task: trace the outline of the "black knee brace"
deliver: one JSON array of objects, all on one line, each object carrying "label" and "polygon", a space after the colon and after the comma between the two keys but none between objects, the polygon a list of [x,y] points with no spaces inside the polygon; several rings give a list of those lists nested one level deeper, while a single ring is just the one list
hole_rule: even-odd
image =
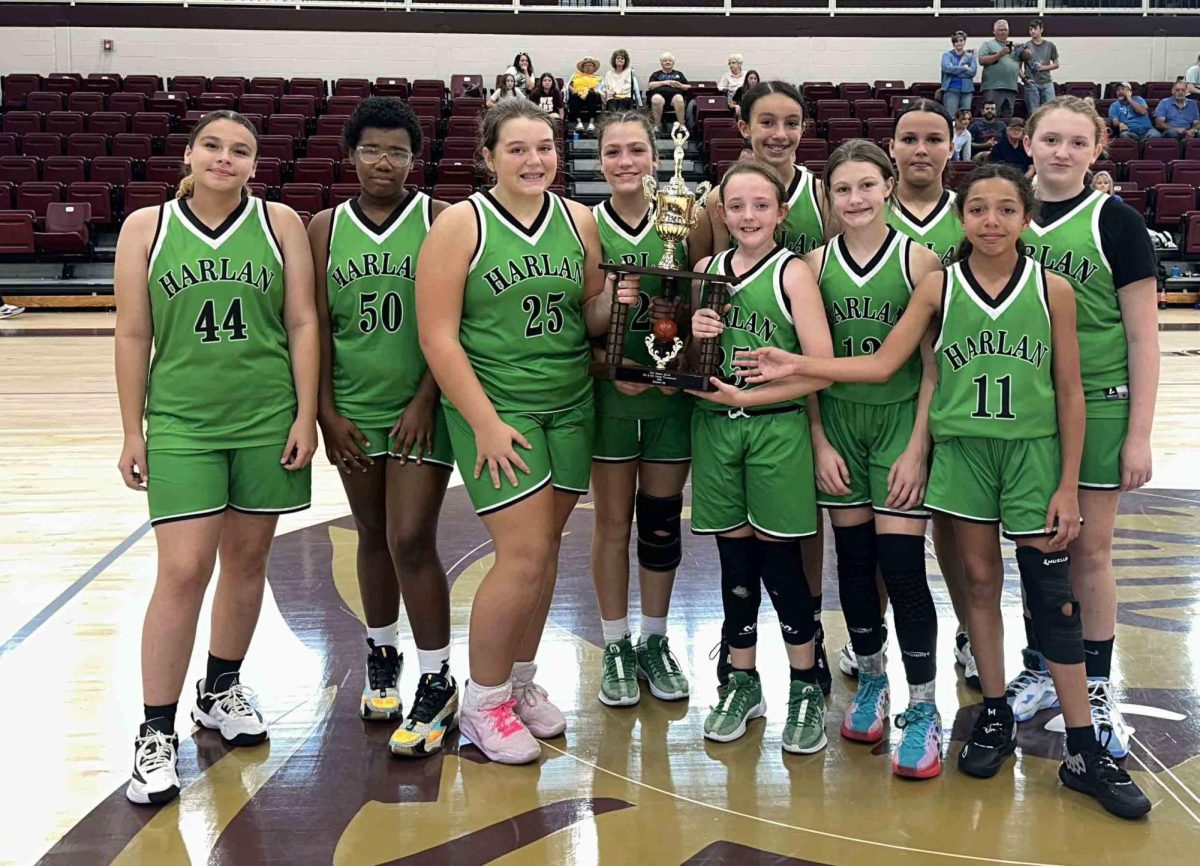
[{"label": "black knee brace", "polygon": [[813,600],[805,578],[799,541],[757,541],[763,556],[762,580],[777,612],[785,644],[802,645],[812,640],[816,632],[817,624],[813,616]]},{"label": "black knee brace", "polygon": [[637,532],[637,552],[639,564],[645,569],[653,571],[670,571],[677,568],[681,560],[682,549],[681,540],[681,516],[683,500],[681,495],[670,497],[653,497],[638,491],[635,501]]},{"label": "black knee brace", "polygon": [[927,683],[934,679],[936,671],[935,651],[937,632],[937,616],[927,579],[923,536],[913,536],[894,534],[877,535],[877,544],[879,564],[894,613],[895,623],[907,679],[910,684]]},{"label": "black knee brace", "polygon": [[[1017,547],[1017,558],[1022,584],[1040,649],[1046,660],[1060,664],[1080,664],[1085,660],[1079,603],[1072,593],[1069,577],[1070,556],[1066,551],[1045,553],[1031,547]],[[1069,607],[1070,613],[1064,613],[1064,609]]]},{"label": "black knee brace", "polygon": [[738,538],[717,537],[717,544],[721,568],[721,593],[725,619],[722,631],[729,646],[740,649],[747,649],[756,645],[757,637],[757,619],[761,596],[760,579],[757,566],[756,540],[752,537]]},{"label": "black knee brace", "polygon": [[876,538],[873,521],[855,526],[833,528],[834,532],[840,600],[854,650],[858,655],[874,655],[882,649],[883,635],[880,614],[880,599],[875,577],[878,558]]}]

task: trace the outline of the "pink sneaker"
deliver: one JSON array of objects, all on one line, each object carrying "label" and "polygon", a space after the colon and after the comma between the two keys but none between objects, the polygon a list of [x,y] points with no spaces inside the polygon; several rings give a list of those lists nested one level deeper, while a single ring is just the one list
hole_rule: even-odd
[{"label": "pink sneaker", "polygon": [[517,700],[516,713],[532,735],[540,739],[552,739],[563,734],[566,727],[566,721],[561,711],[548,700],[547,691],[532,681],[536,671],[536,665],[530,665],[528,671],[524,672],[513,671],[512,684],[513,697]]},{"label": "pink sneaker", "polygon": [[461,733],[492,761],[507,764],[523,764],[537,760],[541,753],[541,747],[514,711],[516,703],[508,689],[499,696],[499,702],[488,706],[482,706],[475,702],[475,696],[468,683],[458,722]]}]

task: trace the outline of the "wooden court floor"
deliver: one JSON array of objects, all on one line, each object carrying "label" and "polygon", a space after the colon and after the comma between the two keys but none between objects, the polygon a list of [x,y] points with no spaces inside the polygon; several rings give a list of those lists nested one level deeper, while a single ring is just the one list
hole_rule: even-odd
[{"label": "wooden court floor", "polygon": [[[852,683],[835,672],[828,750],[813,756],[783,756],[778,744],[786,705],[786,666],[780,641],[766,638],[761,663],[769,711],[742,740],[725,746],[703,742],[700,728],[717,686],[708,653],[718,639],[720,612],[715,547],[710,539],[687,538],[670,625],[673,645],[694,685],[690,701],[666,705],[646,695],[635,709],[605,709],[596,699],[602,649],[587,563],[592,506],[585,497],[568,523],[559,589],[540,656],[542,682],[569,717],[566,736],[546,743],[540,763],[522,768],[495,767],[468,746],[417,763],[392,759],[385,749],[389,729],[360,722],[356,714],[363,656],[354,564],[355,536],[339,481],[321,457],[314,475],[314,508],[280,520],[264,614],[244,671],[273,727],[269,744],[228,752],[214,735],[188,727],[189,695],[180,704],[182,797],[158,812],[132,806],[122,797],[132,758],[131,737],[140,719],[139,628],[154,576],[154,547],[142,499],[122,486],[115,465],[121,441],[112,365],[111,313],[32,314],[0,325],[0,681],[6,711],[0,714],[0,863],[95,864],[555,864],[951,864],[956,863],[1195,864],[1200,846],[1200,554],[1200,400],[1200,312],[1163,313],[1163,372],[1155,434],[1155,478],[1149,489],[1124,497],[1116,552],[1120,610],[1114,675],[1136,742],[1128,765],[1156,806],[1147,821],[1126,824],[1056,784],[1055,713],[1047,711],[1020,729],[1018,759],[991,781],[958,774],[951,756],[940,779],[915,784],[891,777],[887,744],[872,750],[840,740],[835,725],[852,694]],[[490,545],[460,486],[448,494],[439,544],[451,578],[457,672],[465,673],[465,625],[473,591],[490,562]],[[938,704],[958,741],[969,731],[978,700],[952,666],[953,614],[930,549],[930,578],[940,615]],[[1019,586],[1011,567],[1005,590],[1010,666],[1019,660]],[[829,556],[827,560],[825,626],[831,653],[845,640]],[[208,615],[204,615],[189,681],[201,676]],[[405,670],[402,692],[411,701],[416,664]],[[903,682],[898,652],[892,653],[892,679]]]}]

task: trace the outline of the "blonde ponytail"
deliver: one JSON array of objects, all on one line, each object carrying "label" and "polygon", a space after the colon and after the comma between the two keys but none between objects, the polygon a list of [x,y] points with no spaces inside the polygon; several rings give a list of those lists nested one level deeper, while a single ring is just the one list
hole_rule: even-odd
[{"label": "blonde ponytail", "polygon": [[182,199],[191,197],[194,193],[195,179],[188,168],[189,173],[180,180],[176,194],[176,199]]}]

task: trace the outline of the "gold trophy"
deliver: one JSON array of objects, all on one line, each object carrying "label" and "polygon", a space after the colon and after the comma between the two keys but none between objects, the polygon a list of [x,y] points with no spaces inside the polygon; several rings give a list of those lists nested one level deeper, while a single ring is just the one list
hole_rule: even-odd
[{"label": "gold trophy", "polygon": [[[618,263],[601,263],[602,270],[616,273],[618,282],[624,274],[654,275],[662,278],[662,297],[674,310],[680,280],[697,280],[703,285],[702,304],[713,309],[723,309],[728,297],[727,285],[735,280],[724,275],[700,273],[678,268],[676,246],[686,240],[699,217],[711,185],[706,181],[699,184],[694,192],[688,189],[682,175],[685,147],[690,135],[685,126],[677,122],[672,130],[674,170],[671,180],[664,186],[659,186],[654,175],[643,176],[643,192],[653,207],[653,228],[665,244],[663,255],[654,268]],[[673,315],[656,318],[643,342],[655,366],[631,365],[625,361],[626,350],[638,340],[627,333],[628,305],[613,301],[603,362],[593,365],[592,374],[597,377],[648,384],[663,387],[711,390],[709,377],[716,374],[718,348],[715,340],[703,340],[699,347],[696,370],[682,370],[676,362],[685,344],[678,334],[678,326]]]}]

